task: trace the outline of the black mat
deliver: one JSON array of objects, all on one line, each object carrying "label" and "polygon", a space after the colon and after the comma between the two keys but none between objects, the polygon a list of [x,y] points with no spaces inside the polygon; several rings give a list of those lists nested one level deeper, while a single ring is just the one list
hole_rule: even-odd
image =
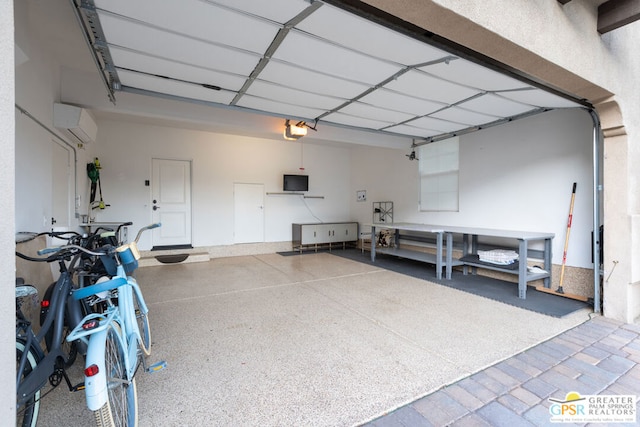
[{"label": "black mat", "polygon": [[155,256],[155,259],[160,262],[166,264],[178,263],[182,262],[188,258],[189,254],[172,254],[168,255],[161,255]]},{"label": "black mat", "polygon": [[526,299],[518,299],[518,284],[479,275],[465,275],[460,271],[453,270],[451,280],[437,280],[435,274],[435,266],[430,264],[382,254],[376,254],[376,263],[371,263],[370,252],[365,251],[364,255],[359,249],[348,249],[346,250],[333,250],[331,254],[372,265],[417,278],[426,280],[466,292],[539,313],[555,317],[563,317],[575,311],[592,306],[586,303],[538,291],[534,287],[528,286]]}]

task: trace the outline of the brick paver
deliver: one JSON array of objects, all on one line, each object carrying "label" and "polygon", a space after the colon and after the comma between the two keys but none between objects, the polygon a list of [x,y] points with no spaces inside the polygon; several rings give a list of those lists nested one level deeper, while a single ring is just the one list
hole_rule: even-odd
[{"label": "brick paver", "polygon": [[550,408],[553,403],[548,398],[563,399],[571,391],[584,395],[599,394],[623,395],[636,395],[636,411],[640,394],[640,325],[625,324],[598,316],[558,336],[441,389],[368,424],[374,427],[431,426],[537,426],[550,424]]}]

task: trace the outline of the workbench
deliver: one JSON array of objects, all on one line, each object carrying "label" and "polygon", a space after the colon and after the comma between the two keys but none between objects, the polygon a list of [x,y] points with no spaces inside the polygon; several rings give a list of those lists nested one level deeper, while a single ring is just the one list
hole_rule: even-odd
[{"label": "workbench", "polygon": [[[436,265],[436,276],[439,280],[442,279],[442,268],[445,267],[445,275],[446,279],[451,279],[452,269],[453,265],[463,265],[460,261],[454,260],[452,255],[453,237],[452,233],[447,233],[442,226],[408,223],[373,223],[364,225],[371,228],[371,261],[375,262],[376,251],[377,252],[428,263]],[[436,253],[434,254],[404,248],[400,247],[400,230],[424,233],[435,235],[436,241]],[[379,228],[395,230],[394,237],[394,246],[390,247],[376,247],[376,227]]]},{"label": "workbench", "polygon": [[[407,223],[375,223],[366,225],[371,227],[371,261],[375,262],[376,252],[429,263],[436,265],[436,279],[442,279],[442,267],[446,272],[446,278],[451,279],[452,266],[463,266],[463,274],[468,274],[471,267],[471,273],[475,275],[477,267],[518,275],[518,297],[526,300],[527,283],[536,280],[543,280],[544,286],[549,288],[551,284],[552,256],[552,245],[553,233],[495,229],[472,227],[434,225]],[[517,265],[517,269],[507,266],[478,261],[474,257],[478,252],[478,236],[497,238],[504,240],[516,240],[518,244],[517,249],[520,259]],[[400,231],[408,231],[416,233],[426,233],[435,235],[436,241],[436,253],[432,254],[410,249],[402,248],[400,244]],[[533,257],[529,247],[529,242],[543,242],[543,248],[538,256],[543,262],[543,271],[535,272],[528,271],[527,258]],[[376,228],[394,230],[394,247],[376,247]],[[462,257],[458,259],[453,259],[453,234],[462,235],[463,239]]]}]

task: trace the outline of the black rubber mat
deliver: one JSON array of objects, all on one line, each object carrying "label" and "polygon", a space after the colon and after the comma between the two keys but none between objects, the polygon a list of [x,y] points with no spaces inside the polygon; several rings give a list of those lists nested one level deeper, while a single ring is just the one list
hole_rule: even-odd
[{"label": "black rubber mat", "polygon": [[440,280],[436,279],[435,265],[381,254],[376,254],[376,263],[371,263],[370,252],[365,251],[364,255],[359,249],[333,250],[331,254],[383,268],[413,277],[426,280],[473,294],[546,315],[557,317],[563,317],[575,311],[592,306],[584,302],[537,291],[534,287],[528,287],[526,299],[519,299],[518,294],[518,284],[479,275],[465,275],[460,271],[453,270],[452,279],[448,280],[444,279]]},{"label": "black rubber mat", "polygon": [[160,262],[166,264],[178,263],[182,262],[187,259],[189,255],[187,254],[172,254],[170,255],[161,255],[155,256],[155,259]]}]

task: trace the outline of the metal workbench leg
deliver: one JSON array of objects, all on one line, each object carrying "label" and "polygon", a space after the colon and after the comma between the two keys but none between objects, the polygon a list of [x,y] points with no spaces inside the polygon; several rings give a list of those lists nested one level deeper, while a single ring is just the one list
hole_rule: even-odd
[{"label": "metal workbench leg", "polygon": [[528,244],[527,240],[523,239],[519,239],[519,265],[518,284],[518,288],[519,298],[526,299],[527,277],[527,264]]},{"label": "metal workbench leg", "polygon": [[544,246],[544,269],[549,273],[549,277],[543,279],[543,283],[546,288],[550,288],[551,284],[552,262],[551,264],[552,256],[552,244],[551,239],[545,239]]},{"label": "metal workbench leg", "polygon": [[[478,252],[478,235],[474,234],[473,236],[472,234],[471,253],[477,256]],[[472,274],[476,275],[477,273],[477,267],[472,267]]]},{"label": "metal workbench leg", "polygon": [[446,235],[446,279],[451,279],[452,273],[452,260],[453,238],[453,234],[449,232]]},{"label": "metal workbench leg", "polygon": [[439,231],[436,235],[436,276],[438,280],[442,280],[442,258],[443,250],[442,252],[443,246],[443,233]]},{"label": "metal workbench leg", "polygon": [[374,262],[375,262],[376,241],[375,238],[375,226],[372,226],[371,229],[371,261]]},{"label": "metal workbench leg", "polygon": [[[469,254],[469,234],[463,234],[463,250],[462,255],[463,257]],[[463,264],[463,275],[467,275],[469,267],[465,264],[464,266]]]}]

